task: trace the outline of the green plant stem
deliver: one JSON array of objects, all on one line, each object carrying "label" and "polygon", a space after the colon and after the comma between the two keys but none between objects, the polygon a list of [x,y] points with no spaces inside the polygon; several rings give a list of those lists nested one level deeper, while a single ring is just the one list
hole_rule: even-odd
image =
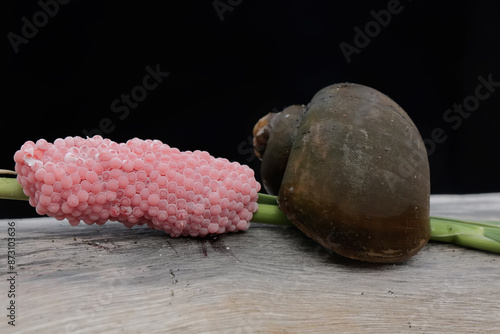
[{"label": "green plant stem", "polygon": [[294,226],[293,224],[279,208],[277,201],[277,196],[267,194],[259,193],[257,203],[259,204],[258,211],[253,214],[252,221],[255,222],[259,222],[269,224],[279,225],[286,226]]},{"label": "green plant stem", "polygon": [[[430,217],[431,233],[431,240],[439,242],[452,243],[463,246],[493,252],[500,253],[500,222],[475,222],[444,218],[440,217]],[[293,226],[292,223],[278,207],[276,196],[259,193],[258,201],[259,207],[258,211],[253,215],[252,221],[254,222],[286,226]],[[25,200],[29,199],[24,193],[22,188],[15,178],[0,177],[0,199]]]},{"label": "green plant stem", "polygon": [[458,245],[494,252],[500,253],[500,222],[473,222],[437,217],[431,217],[431,240],[441,242],[453,243]]},{"label": "green plant stem", "polygon": [[253,222],[270,224],[286,226],[293,226],[292,222],[288,219],[284,213],[280,210],[276,204],[260,204],[257,212],[253,214],[252,220]]},{"label": "green plant stem", "polygon": [[258,194],[258,203],[261,204],[267,204],[276,205],[277,203],[277,196],[267,194],[259,193]]},{"label": "green plant stem", "polygon": [[26,200],[30,199],[24,193],[21,185],[16,181],[18,180],[14,178],[10,178],[0,177],[0,199]]}]

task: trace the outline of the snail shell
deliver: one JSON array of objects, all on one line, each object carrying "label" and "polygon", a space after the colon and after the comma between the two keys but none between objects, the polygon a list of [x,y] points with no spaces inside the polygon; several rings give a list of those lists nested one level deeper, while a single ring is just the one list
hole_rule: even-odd
[{"label": "snail shell", "polygon": [[276,195],[278,194],[289,157],[291,147],[296,136],[298,128],[304,116],[306,109],[305,105],[293,105],[286,108],[281,113],[269,113],[258,121],[253,130],[253,139],[254,151],[257,157],[262,160],[261,173],[262,182],[264,187],[269,194]]},{"label": "snail shell", "polygon": [[[400,262],[417,253],[430,239],[429,203],[430,191],[429,166],[425,146],[415,125],[403,109],[387,96],[372,88],[357,84],[343,83],[325,87],[315,95],[303,113],[299,126],[290,131],[295,134],[289,149],[288,159],[279,190],[278,199],[279,207],[300,230],[320,244],[346,257],[371,262]],[[263,166],[269,153],[267,148]]]}]

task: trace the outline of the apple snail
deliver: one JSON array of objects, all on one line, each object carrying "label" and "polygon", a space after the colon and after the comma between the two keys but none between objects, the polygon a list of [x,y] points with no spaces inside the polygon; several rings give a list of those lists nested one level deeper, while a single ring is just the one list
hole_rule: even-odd
[{"label": "apple snail", "polygon": [[267,115],[259,121],[254,129],[254,141],[256,153],[262,160],[262,175],[264,187],[272,194],[278,193],[279,207],[296,226],[315,241],[339,254],[355,259],[373,262],[392,262],[403,261],[418,252],[430,239],[429,203],[430,191],[429,167],[425,145],[415,125],[403,109],[387,96],[372,88],[358,84],[342,83],[322,88],[305,107],[296,106],[288,107],[280,113]]}]

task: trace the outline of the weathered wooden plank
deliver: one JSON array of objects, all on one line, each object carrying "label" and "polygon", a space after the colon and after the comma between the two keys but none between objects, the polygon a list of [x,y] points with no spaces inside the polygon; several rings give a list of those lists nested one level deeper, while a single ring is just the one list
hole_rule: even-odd
[{"label": "weathered wooden plank", "polygon": [[487,194],[453,195],[435,195],[431,196],[431,215],[438,216],[444,216],[463,219],[478,219],[489,220],[500,220],[500,195],[497,193],[489,193]]},{"label": "weathered wooden plank", "polygon": [[[437,333],[448,332],[471,333],[500,333],[500,257],[496,254],[466,249],[451,245],[431,243],[418,254],[404,263],[395,265],[374,265],[352,261],[330,254],[295,229],[255,224],[246,232],[205,239],[171,238],[158,231],[141,228],[127,229],[117,223],[108,223],[103,226],[72,226],[49,218],[12,220],[16,223],[16,333],[238,333],[284,333],[327,332],[350,333],[370,332],[379,333]],[[500,219],[500,194],[460,196],[432,196],[432,214],[462,218]],[[2,334],[7,326],[6,242],[8,220],[2,220],[0,234],[3,242],[0,253],[2,269],[0,302],[4,313],[0,326]]]}]

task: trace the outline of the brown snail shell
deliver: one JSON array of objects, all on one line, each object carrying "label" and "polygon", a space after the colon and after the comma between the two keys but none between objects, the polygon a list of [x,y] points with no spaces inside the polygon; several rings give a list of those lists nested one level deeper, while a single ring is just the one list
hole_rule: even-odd
[{"label": "brown snail shell", "polygon": [[[407,259],[418,252],[430,239],[429,205],[430,189],[429,166],[425,146],[415,125],[403,109],[387,96],[374,89],[358,84],[343,83],[325,87],[315,95],[306,109],[295,134],[282,180],[273,182],[273,187],[281,183],[278,197],[279,207],[300,230],[320,244],[346,257],[371,262],[398,262]],[[263,166],[271,155],[268,146],[263,161]]]},{"label": "brown snail shell", "polygon": [[[269,194],[276,195],[278,194],[289,156],[291,147],[296,136],[297,130],[303,118],[306,108],[304,105],[293,105],[286,108],[281,112],[277,113],[270,113],[261,118],[254,127],[253,132],[253,139],[254,151],[257,157],[262,160],[261,173],[262,182],[264,187]],[[264,155],[267,157],[263,160]]]}]

